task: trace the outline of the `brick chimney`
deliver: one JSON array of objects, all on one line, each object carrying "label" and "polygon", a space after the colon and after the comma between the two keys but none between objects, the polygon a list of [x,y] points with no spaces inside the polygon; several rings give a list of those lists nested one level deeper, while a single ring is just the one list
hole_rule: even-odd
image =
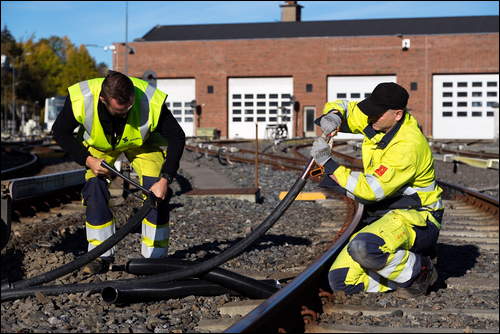
[{"label": "brick chimney", "polygon": [[282,22],[296,22],[301,21],[301,10],[303,6],[297,4],[297,1],[285,1],[286,4],[282,5],[279,6],[282,7]]}]

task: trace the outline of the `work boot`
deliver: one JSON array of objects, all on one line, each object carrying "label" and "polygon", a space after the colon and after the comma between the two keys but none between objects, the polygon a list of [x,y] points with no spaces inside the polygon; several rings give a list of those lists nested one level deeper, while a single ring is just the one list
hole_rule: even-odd
[{"label": "work boot", "polygon": [[109,269],[109,262],[102,259],[103,258],[98,258],[83,267],[83,274],[88,274],[86,275],[93,274],[104,273],[108,271]]},{"label": "work boot", "polygon": [[405,299],[414,298],[421,296],[426,294],[430,286],[435,283],[438,277],[437,271],[435,267],[430,259],[426,257],[422,257],[422,267],[421,271],[411,285],[405,288],[398,288],[395,292],[396,297]]}]

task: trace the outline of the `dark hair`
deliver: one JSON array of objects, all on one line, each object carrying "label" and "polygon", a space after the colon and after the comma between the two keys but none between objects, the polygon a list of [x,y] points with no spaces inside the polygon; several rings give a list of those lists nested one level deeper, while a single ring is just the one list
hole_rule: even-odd
[{"label": "dark hair", "polygon": [[102,84],[102,89],[101,93],[105,101],[109,103],[110,99],[111,98],[115,99],[117,103],[121,105],[130,103],[131,97],[135,97],[135,88],[133,83],[131,79],[122,73],[110,70],[104,80]]}]

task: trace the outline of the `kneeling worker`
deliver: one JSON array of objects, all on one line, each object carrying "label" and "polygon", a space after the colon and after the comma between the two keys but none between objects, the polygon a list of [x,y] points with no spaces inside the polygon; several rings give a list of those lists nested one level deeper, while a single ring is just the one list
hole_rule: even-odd
[{"label": "kneeling worker", "polygon": [[442,190],[436,183],[434,165],[431,149],[416,120],[406,109],[409,93],[397,83],[380,83],[368,98],[358,103],[341,100],[326,103],[323,116],[315,120],[326,136],[336,131],[361,134],[365,136],[362,146],[363,172],[355,172],[339,164],[331,158],[331,149],[323,138],[316,138],[310,154],[324,170],[324,177],[319,186],[336,190],[365,206],[368,216],[365,221],[367,225],[352,237],[333,264],[329,273],[329,282],[333,291],[343,291],[347,294],[362,292],[381,292],[396,290],[395,295],[401,298],[411,298],[426,294],[429,288],[439,277],[430,257],[435,253],[444,209],[441,197]]}]

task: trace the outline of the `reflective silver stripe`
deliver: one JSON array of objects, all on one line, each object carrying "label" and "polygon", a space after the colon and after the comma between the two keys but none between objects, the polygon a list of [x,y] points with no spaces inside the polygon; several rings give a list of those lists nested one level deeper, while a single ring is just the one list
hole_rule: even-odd
[{"label": "reflective silver stripe", "polygon": [[[87,239],[89,243],[88,246],[88,252],[98,246],[108,238],[115,233],[116,227],[114,222],[108,226],[100,228],[99,227],[93,228],[91,224],[86,224],[86,229]],[[105,252],[102,256],[113,256],[115,252],[115,248],[114,247],[109,250]]]},{"label": "reflective silver stripe", "polygon": [[403,283],[407,282],[411,279],[414,267],[417,259],[415,254],[411,252],[408,252],[409,254],[404,268],[398,277],[393,280],[394,282],[399,283]]},{"label": "reflective silver stripe", "polygon": [[[91,91],[87,80],[79,83],[79,86],[83,96],[84,100],[85,116],[84,127],[89,136],[92,132],[93,121],[94,111],[94,97]],[[83,137],[86,139],[90,138],[90,136],[87,138]]]},{"label": "reflective silver stripe", "polygon": [[391,274],[393,274],[396,269],[396,268],[401,262],[404,258],[405,254],[405,250],[401,249],[397,249],[395,254],[390,262],[386,264],[387,265],[380,270],[376,272],[387,279]]},{"label": "reflective silver stripe", "polygon": [[355,188],[359,179],[359,177],[361,173],[359,172],[351,172],[346,184],[345,189],[349,192],[354,193]]},{"label": "reflective silver stripe", "polygon": [[412,188],[416,191],[425,192],[430,192],[435,190],[437,184],[435,180],[434,182],[429,185],[430,186],[424,187],[418,187]]},{"label": "reflective silver stripe", "polygon": [[443,208],[443,205],[441,197],[439,200],[429,205],[422,207],[428,209],[429,209],[434,211]]},{"label": "reflective silver stripe", "polygon": [[348,115],[349,110],[348,109],[348,105],[349,101],[344,99],[338,101],[341,101],[340,105],[343,107],[345,114],[346,120]]},{"label": "reflective silver stripe", "polygon": [[379,292],[380,286],[380,275],[373,271],[369,270],[368,272],[369,280],[368,286],[365,292],[375,293]]},{"label": "reflective silver stripe", "polygon": [[372,190],[376,198],[376,201],[380,201],[386,197],[384,191],[379,182],[377,178],[370,174],[366,174],[365,176],[368,184]]},{"label": "reflective silver stripe", "polygon": [[401,187],[400,191],[402,190],[404,195],[409,196],[410,196],[417,193],[417,191],[411,187],[407,186],[408,187],[402,188]]},{"label": "reflective silver stripe", "polygon": [[149,121],[150,103],[156,90],[155,87],[150,84],[149,83],[141,99],[140,104],[141,119],[140,120],[140,130],[143,141],[145,141],[147,135],[149,130]]},{"label": "reflective silver stripe", "polygon": [[168,224],[164,225],[160,225],[160,227],[153,227],[147,224],[143,223],[142,226],[142,235],[153,241],[161,241],[168,240],[169,238],[169,226]]}]

